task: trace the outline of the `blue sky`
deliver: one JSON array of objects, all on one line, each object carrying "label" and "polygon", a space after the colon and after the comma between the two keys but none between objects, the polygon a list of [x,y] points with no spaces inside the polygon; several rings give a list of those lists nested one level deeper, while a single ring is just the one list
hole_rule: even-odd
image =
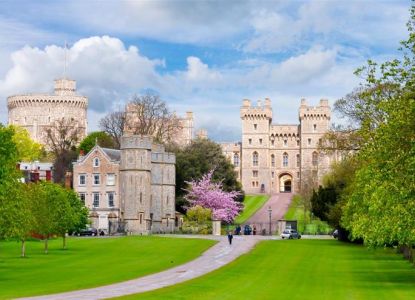
[{"label": "blue sky", "polygon": [[96,130],[99,119],[111,110],[121,106],[134,94],[149,89],[157,91],[173,110],[181,114],[188,110],[194,111],[196,128],[206,128],[210,137],[217,141],[235,141],[240,139],[239,108],[244,98],[254,100],[271,98],[274,112],[274,123],[297,123],[300,98],[306,98],[310,104],[316,104],[320,98],[328,98],[331,104],[358,85],[359,81],[352,72],[370,58],[381,61],[396,57],[400,39],[405,39],[411,1],[206,1],[0,1],[0,122],[7,122],[6,96],[22,93],[52,92],[54,78],[62,77],[64,61],[64,42],[68,41],[68,77],[77,80],[78,92],[89,97],[88,121],[90,131]]}]

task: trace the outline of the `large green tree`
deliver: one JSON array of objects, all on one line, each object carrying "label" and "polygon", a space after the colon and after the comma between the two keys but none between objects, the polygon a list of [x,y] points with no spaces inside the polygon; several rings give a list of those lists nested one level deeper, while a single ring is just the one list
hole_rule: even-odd
[{"label": "large green tree", "polygon": [[44,151],[42,145],[38,143],[31,139],[29,132],[25,128],[18,126],[14,125],[10,125],[14,132],[13,141],[16,145],[17,150],[17,154],[19,161],[27,161],[31,162],[32,161],[39,160],[42,156]]},{"label": "large green tree", "polygon": [[96,131],[98,132],[93,132],[87,135],[81,142],[78,148],[81,152],[81,149],[86,155],[96,144],[98,145],[105,148],[111,148],[111,149],[115,148],[115,144],[113,139],[110,135],[103,131]]},{"label": "large green tree", "polygon": [[[176,156],[176,209],[183,212],[184,211],[183,206],[187,204],[183,199],[187,185],[187,183],[194,179],[200,179],[205,174],[214,168],[213,179],[215,182],[221,181],[223,184],[223,189],[226,191],[242,191],[241,186],[237,179],[233,164],[225,157],[219,144],[207,139],[196,139],[184,148],[171,146],[167,147],[168,150],[175,152]],[[243,197],[241,195],[240,201]]]},{"label": "large green tree", "polygon": [[[356,156],[360,164],[352,183],[346,190],[344,213],[342,220],[342,224],[351,231],[353,238],[363,238],[368,245],[379,246],[389,243],[397,243],[401,245],[411,245],[415,243],[415,102],[415,6],[411,6],[411,18],[408,23],[409,38],[401,43],[402,58],[389,61],[381,64],[371,61],[364,67],[358,70],[357,74],[365,77],[365,81],[358,90],[358,100],[355,105],[343,109],[343,113],[351,119],[358,120],[358,130],[361,140],[360,149]],[[338,102],[339,106],[345,108],[345,102]]]}]

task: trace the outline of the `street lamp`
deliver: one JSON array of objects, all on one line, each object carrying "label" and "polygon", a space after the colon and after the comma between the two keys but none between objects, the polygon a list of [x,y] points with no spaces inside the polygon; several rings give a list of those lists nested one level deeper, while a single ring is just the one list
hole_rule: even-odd
[{"label": "street lamp", "polygon": [[271,220],[272,210],[270,205],[268,209],[269,217],[269,235],[271,235],[271,223],[272,225]]}]

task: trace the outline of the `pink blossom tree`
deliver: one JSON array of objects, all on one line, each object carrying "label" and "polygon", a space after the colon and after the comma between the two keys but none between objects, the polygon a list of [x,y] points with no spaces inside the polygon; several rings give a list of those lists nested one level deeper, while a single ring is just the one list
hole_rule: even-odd
[{"label": "pink blossom tree", "polygon": [[236,191],[229,192],[223,191],[221,182],[213,182],[212,177],[214,170],[212,170],[206,174],[199,180],[194,180],[190,182],[186,182],[191,186],[186,191],[185,199],[188,201],[191,207],[198,205],[212,210],[212,218],[216,220],[220,220],[228,223],[232,222],[242,209],[242,204],[234,200],[240,193]]}]

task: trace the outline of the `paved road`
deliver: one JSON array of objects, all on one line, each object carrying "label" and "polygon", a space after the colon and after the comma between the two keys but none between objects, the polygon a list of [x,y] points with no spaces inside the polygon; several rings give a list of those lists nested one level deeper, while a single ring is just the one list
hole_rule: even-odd
[{"label": "paved road", "polygon": [[74,299],[78,300],[83,299],[103,299],[148,291],[176,284],[194,278],[201,276],[225,265],[232,261],[241,255],[250,251],[256,243],[265,238],[260,236],[234,236],[233,243],[230,247],[225,236],[216,237],[210,236],[201,236],[204,238],[211,238],[220,241],[205,252],[198,258],[192,261],[165,271],[136,279],[123,282],[100,287],[38,297],[24,298],[22,299]]},{"label": "paved road", "polygon": [[271,198],[264,204],[262,208],[257,211],[246,223],[250,224],[255,223],[265,223],[269,222],[269,214],[268,210],[270,206],[272,210],[271,219],[274,224],[277,220],[282,219],[284,215],[288,209],[291,199],[293,195],[292,193],[279,193],[271,196]]}]

